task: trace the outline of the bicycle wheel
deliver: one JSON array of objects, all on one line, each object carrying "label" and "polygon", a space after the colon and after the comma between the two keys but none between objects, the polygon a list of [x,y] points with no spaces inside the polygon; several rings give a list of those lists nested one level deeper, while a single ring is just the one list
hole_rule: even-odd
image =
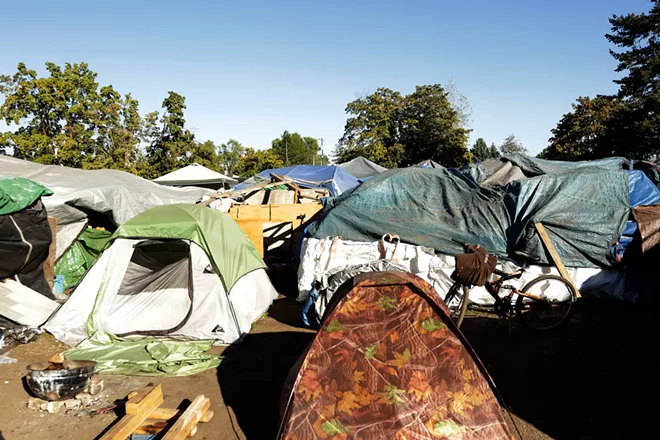
[{"label": "bicycle wheel", "polygon": [[450,311],[450,318],[455,324],[457,328],[460,328],[466,313],[469,299],[469,288],[466,287],[459,284],[454,284],[450,289],[445,297],[445,303]]},{"label": "bicycle wheel", "polygon": [[528,327],[535,330],[549,330],[554,329],[565,323],[570,317],[576,298],[576,292],[572,285],[565,279],[556,275],[541,275],[524,286],[521,292],[535,295],[541,299],[529,298],[519,295],[516,302],[516,312],[518,320]]}]

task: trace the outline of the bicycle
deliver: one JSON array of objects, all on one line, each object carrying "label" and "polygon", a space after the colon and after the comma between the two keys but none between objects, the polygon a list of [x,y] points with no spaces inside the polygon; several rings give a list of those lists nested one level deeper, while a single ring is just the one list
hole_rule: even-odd
[{"label": "bicycle", "polygon": [[[508,273],[496,269],[494,273],[498,278],[485,284],[485,288],[495,301],[493,307],[496,314],[503,319],[509,318],[510,327],[514,312],[513,299],[517,294],[515,305],[515,312],[517,319],[530,329],[542,331],[556,329],[567,321],[570,317],[577,298],[577,294],[572,284],[563,277],[555,275],[542,275],[529,282],[520,290],[510,285],[502,284],[507,281],[521,278],[526,271],[526,265],[516,272]],[[455,283],[449,290],[445,298],[445,304],[450,308],[451,318],[459,329],[463,321],[468,307],[470,287]],[[501,289],[510,290],[509,294],[503,297],[499,295]],[[450,307],[454,301],[459,301],[455,306]],[[466,249],[468,244],[460,243]]]}]

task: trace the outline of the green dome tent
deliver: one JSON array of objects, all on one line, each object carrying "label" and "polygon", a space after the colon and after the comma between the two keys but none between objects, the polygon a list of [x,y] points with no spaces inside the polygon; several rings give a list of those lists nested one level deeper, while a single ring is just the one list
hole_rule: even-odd
[{"label": "green dome tent", "polygon": [[228,344],[239,340],[268,308],[277,295],[265,271],[265,265],[254,246],[230,216],[200,205],[174,204],[152,208],[126,222],[115,232],[106,249],[68,300],[44,327],[61,341],[73,346],[87,339],[113,341],[158,336],[183,340],[211,340],[215,343]]}]

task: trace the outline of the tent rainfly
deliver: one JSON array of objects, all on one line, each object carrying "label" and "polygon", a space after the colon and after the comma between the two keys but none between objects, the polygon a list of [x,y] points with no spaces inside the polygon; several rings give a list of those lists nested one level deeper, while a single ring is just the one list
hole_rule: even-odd
[{"label": "tent rainfly", "polygon": [[114,338],[124,339],[130,336],[164,336],[175,339],[212,340],[223,345],[235,342],[250,330],[251,326],[268,308],[277,295],[265,271],[265,265],[254,246],[233,219],[227,215],[200,205],[176,204],[152,208],[130,220],[120,227],[112,237],[110,247],[105,250],[68,300],[43,327],[66,344],[76,345],[86,339],[101,335],[110,335]]},{"label": "tent rainfly", "polygon": [[237,180],[207,168],[196,163],[194,163],[185,167],[164,175],[153,180],[156,183],[167,186],[189,186],[212,187],[216,189],[221,187],[225,184],[236,184]]}]

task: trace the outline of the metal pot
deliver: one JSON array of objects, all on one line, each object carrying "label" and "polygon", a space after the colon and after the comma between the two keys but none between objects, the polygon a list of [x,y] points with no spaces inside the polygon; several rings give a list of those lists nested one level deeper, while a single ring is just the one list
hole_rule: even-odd
[{"label": "metal pot", "polygon": [[28,387],[33,394],[42,399],[51,401],[60,400],[64,400],[75,396],[86,388],[95,372],[96,362],[90,361],[80,361],[68,360],[61,363],[46,362],[29,365],[27,368],[26,382]]}]

